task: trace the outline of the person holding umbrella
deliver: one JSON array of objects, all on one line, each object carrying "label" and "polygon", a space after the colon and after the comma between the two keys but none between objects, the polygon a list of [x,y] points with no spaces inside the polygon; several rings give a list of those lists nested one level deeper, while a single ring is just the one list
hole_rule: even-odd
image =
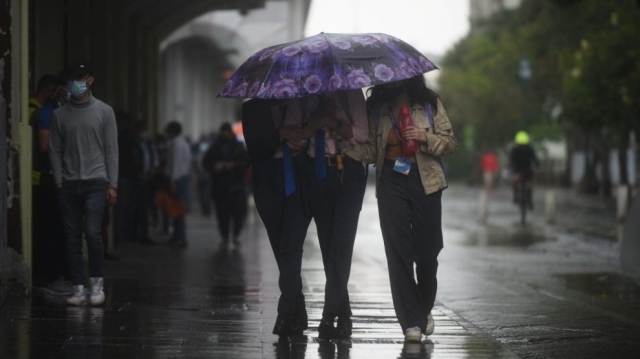
[{"label": "person holding umbrella", "polygon": [[[317,96],[313,96],[294,101],[289,105],[285,124],[290,125],[300,121],[303,140],[309,140],[307,163],[303,171],[308,185],[305,200],[316,223],[326,278],[324,309],[318,330],[320,339],[349,338],[352,332],[351,311],[347,287],[358,221],[366,185],[367,165],[373,162],[375,151],[373,128],[367,120],[365,100],[361,89],[347,91],[341,91]],[[284,259],[289,258],[297,264],[301,259],[306,230],[291,238],[281,249],[285,254]],[[281,278],[294,277],[299,275],[300,265],[286,267],[281,273]],[[287,298],[283,291],[284,300],[292,302],[293,298]],[[333,326],[337,317],[337,327]],[[288,273],[288,269],[292,269],[293,273]]]},{"label": "person holding umbrella", "polygon": [[[434,330],[434,322],[431,314],[437,290],[437,257],[443,246],[441,219],[441,203],[442,191],[448,187],[440,157],[455,152],[457,143],[445,110],[436,93],[428,88],[422,74],[408,79],[376,86],[371,89],[367,105],[370,117],[377,125],[377,139],[376,180],[380,221],[388,265],[394,307],[407,342],[421,342],[422,334],[431,335]],[[408,107],[416,126],[408,126],[403,133],[398,125],[402,107]],[[403,148],[403,139],[415,141],[420,145],[415,154],[406,154]],[[414,262],[416,266],[417,283],[414,276]]]},{"label": "person holding umbrella", "polygon": [[[366,164],[374,162],[376,149],[375,124],[364,116],[362,88],[403,80],[436,69],[435,65],[414,48],[401,40],[385,34],[334,34],[322,33],[299,41],[268,47],[253,55],[239,67],[221,90],[219,97],[264,99],[268,100],[289,99],[287,113],[279,129],[282,143],[284,195],[291,204],[298,202],[289,200],[298,196],[302,199],[299,205],[285,205],[285,208],[312,215],[316,218],[327,279],[325,308],[319,330],[320,338],[349,337],[352,329],[347,288],[353,245],[366,177]],[[291,213],[285,209],[277,259],[280,271],[280,287],[282,294],[278,310],[279,314],[274,333],[285,336],[294,331],[277,329],[294,328],[292,316],[299,304],[296,300],[302,287],[300,276],[302,248],[308,225],[301,221],[289,221]],[[306,157],[311,157],[301,174],[296,178],[294,168]],[[333,327],[338,316],[338,328]],[[303,149],[310,142],[308,150]]]}]

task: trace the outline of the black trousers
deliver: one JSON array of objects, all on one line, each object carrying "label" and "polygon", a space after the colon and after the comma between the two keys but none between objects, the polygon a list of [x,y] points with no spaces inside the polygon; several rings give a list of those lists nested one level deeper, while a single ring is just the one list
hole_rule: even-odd
[{"label": "black trousers", "polygon": [[[393,170],[394,161],[385,161],[378,189],[378,201],[380,220],[388,265],[394,308],[403,331],[412,327],[420,327],[424,332],[427,321],[427,316],[432,310],[437,290],[437,281],[438,255],[443,246],[443,239],[441,223],[441,191],[429,195],[425,195],[417,165],[412,165],[409,175],[404,175]],[[416,264],[417,284],[414,275],[414,262]]]},{"label": "black trousers", "polygon": [[[252,166],[252,178],[254,197],[256,208],[265,226],[275,258],[281,273],[279,282],[282,295],[279,302],[278,314],[297,314],[305,323],[307,317],[305,299],[302,290],[301,267],[302,251],[291,250],[292,247],[297,247],[290,242],[303,243],[311,218],[303,211],[302,196],[302,184],[300,180],[300,158],[296,158],[294,162],[298,188],[297,194],[287,198],[285,197],[283,159],[271,159]],[[283,235],[286,226],[288,236]]]},{"label": "black trousers", "polygon": [[348,318],[352,315],[347,287],[349,279],[354,245],[359,217],[362,207],[363,199],[366,187],[366,169],[362,164],[348,157],[344,157],[344,170],[339,172],[336,166],[327,166],[327,177],[320,181],[316,180],[314,167],[315,159],[310,159],[307,166],[307,174],[310,183],[309,198],[310,209],[316,223],[326,277],[325,298],[323,317],[331,319],[338,317]]},{"label": "black trousers", "polygon": [[213,202],[215,204],[219,230],[222,238],[226,243],[229,239],[231,224],[233,220],[233,238],[236,239],[239,235],[243,227],[247,213],[247,197],[246,188],[243,186],[232,190],[229,188],[218,188],[213,191]]}]

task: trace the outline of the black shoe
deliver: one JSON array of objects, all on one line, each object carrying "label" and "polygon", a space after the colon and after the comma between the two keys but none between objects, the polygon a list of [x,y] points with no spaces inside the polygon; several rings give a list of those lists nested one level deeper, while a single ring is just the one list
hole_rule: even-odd
[{"label": "black shoe", "polygon": [[351,318],[346,317],[348,318],[338,318],[338,320],[336,330],[336,338],[345,339],[350,338],[352,335],[352,328],[353,326]]},{"label": "black shoe", "polygon": [[319,332],[318,338],[321,339],[326,340],[330,340],[334,338],[336,333],[336,330],[332,319],[324,318],[320,321],[320,324],[318,328],[318,334]]},{"label": "black shoe", "polygon": [[294,316],[294,320],[297,324],[298,328],[303,331],[308,329],[308,319],[306,311],[305,311],[301,313],[296,313]]},{"label": "black shoe", "polygon": [[274,326],[272,333],[282,338],[285,337],[295,337],[303,335],[303,331],[294,320],[294,316],[291,314],[287,315],[279,315]]}]

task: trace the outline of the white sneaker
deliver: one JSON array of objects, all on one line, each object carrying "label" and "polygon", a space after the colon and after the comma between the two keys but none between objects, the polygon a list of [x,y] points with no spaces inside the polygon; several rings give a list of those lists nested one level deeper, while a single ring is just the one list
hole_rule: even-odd
[{"label": "white sneaker", "polygon": [[103,289],[103,278],[90,278],[92,289],[91,288],[90,301],[91,305],[96,306],[102,305],[105,300],[105,295]]},{"label": "white sneaker", "polygon": [[418,327],[411,327],[413,328],[408,328],[405,333],[405,342],[415,342],[420,343],[422,339],[422,332],[420,328]]},{"label": "white sneaker", "polygon": [[66,302],[68,305],[79,306],[85,305],[87,301],[87,296],[83,285],[74,285],[73,287],[73,291],[74,291],[73,295],[68,298],[67,298]]},{"label": "white sneaker", "polygon": [[433,334],[435,327],[434,320],[432,314],[429,314],[428,316],[428,320],[425,332],[425,336],[428,336]]}]

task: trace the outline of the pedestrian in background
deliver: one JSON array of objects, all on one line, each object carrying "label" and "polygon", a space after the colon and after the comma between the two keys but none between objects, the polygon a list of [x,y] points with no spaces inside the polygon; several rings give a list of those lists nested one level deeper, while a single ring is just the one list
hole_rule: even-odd
[{"label": "pedestrian in background", "polygon": [[[376,163],[377,193],[380,221],[388,265],[394,308],[407,342],[421,342],[422,334],[431,335],[435,329],[432,314],[437,288],[437,257],[443,247],[441,197],[447,184],[439,157],[455,152],[457,144],[449,120],[437,94],[427,87],[424,77],[420,75],[409,79],[376,86],[371,89],[368,103],[369,115],[377,126],[377,158]],[[398,124],[402,107],[408,107],[415,123],[402,133]],[[404,138],[419,142],[418,151],[413,155],[405,154],[402,143]],[[416,265],[417,283],[414,274],[414,264]]]},{"label": "pedestrian in background", "polygon": [[58,199],[64,222],[67,245],[67,252],[70,275],[74,290],[74,294],[66,300],[69,305],[83,305],[88,301],[84,288],[86,280],[82,255],[82,237],[85,236],[89,255],[89,272],[91,288],[89,301],[93,305],[101,305],[105,299],[103,288],[104,266],[104,252],[101,225],[106,202],[113,206],[117,200],[118,170],[118,148],[117,129],[114,112],[111,107],[93,96],[90,89],[95,80],[91,65],[86,61],[78,61],[71,64],[68,68],[74,79],[68,85],[71,96],[70,103],[54,111],[51,128],[50,149],[50,157],[55,183],[58,190]]},{"label": "pedestrian in background", "polygon": [[114,216],[114,236],[116,241],[127,241],[129,242],[137,240],[136,229],[136,207],[138,198],[140,194],[139,186],[137,184],[141,175],[141,161],[140,150],[137,144],[133,122],[130,116],[122,110],[116,110],[116,121],[118,128],[119,168],[119,179],[118,179],[120,199],[115,207]]},{"label": "pedestrian in background", "polygon": [[[245,221],[247,209],[246,171],[250,163],[247,152],[243,144],[237,140],[229,123],[223,123],[220,128],[218,137],[206,154],[203,160],[203,167],[211,172],[212,184],[212,197],[216,210],[219,231],[224,245],[228,244],[231,236],[236,247],[240,245],[239,236]],[[233,230],[230,234],[232,221],[233,223]]]},{"label": "pedestrian in background", "polygon": [[497,156],[493,151],[489,151],[484,153],[481,160],[481,166],[483,174],[483,181],[486,189],[491,189],[495,187],[498,178],[499,168],[499,161]]},{"label": "pedestrian in background", "polygon": [[[301,242],[295,236],[305,237],[312,217],[304,209],[302,194],[302,171],[307,162],[306,143],[301,144],[301,130],[299,126],[284,127],[284,122],[288,106],[292,100],[262,100],[254,99],[243,104],[242,113],[246,143],[252,166],[252,184],[256,208],[264,224],[279,269],[281,273],[279,284],[281,292],[278,308],[278,316],[272,332],[282,338],[300,336],[308,327],[308,318],[300,271],[301,259],[301,252],[283,251],[283,248],[291,247],[290,241]],[[283,277],[282,271],[289,274]]]},{"label": "pedestrian in background", "polygon": [[210,218],[212,209],[212,180],[210,171],[203,166],[203,161],[206,154],[211,145],[206,136],[202,136],[199,142],[194,147],[194,161],[193,165],[196,178],[199,202],[202,215]]},{"label": "pedestrian in background", "polygon": [[136,201],[136,210],[134,227],[137,240],[143,244],[151,244],[153,243],[149,235],[149,214],[153,201],[151,185],[151,178],[155,167],[156,155],[153,141],[146,136],[146,132],[148,128],[148,122],[145,118],[135,122],[134,127],[134,131],[135,141],[138,149],[137,153],[139,157],[139,175],[135,182],[135,186],[137,194]]},{"label": "pedestrian in background", "polygon": [[[308,155],[304,171],[309,187],[305,197],[316,224],[321,248],[326,279],[324,308],[318,330],[320,339],[330,340],[334,338],[350,338],[352,333],[351,309],[348,288],[352,257],[358,222],[365,191],[367,174],[366,166],[374,160],[375,146],[373,132],[370,137],[370,128],[367,117],[365,100],[361,89],[310,97],[304,100],[292,102],[288,109],[286,124],[299,117],[305,125],[302,129],[304,139],[309,140]],[[301,241],[295,244],[295,248],[288,248],[301,256],[304,237],[300,236]]]},{"label": "pedestrian in background", "polygon": [[30,123],[33,127],[35,125],[34,120],[35,120],[34,116],[37,111],[41,109],[44,105],[50,101],[55,99],[58,89],[58,79],[53,75],[43,75],[38,81],[35,93],[30,97],[29,102],[29,115]]},{"label": "pedestrian in background", "polygon": [[[170,182],[170,191],[177,200],[186,206],[189,202],[190,179],[192,158],[191,148],[182,133],[182,125],[175,121],[168,124],[165,129],[165,134],[168,140],[167,147],[167,159],[166,174]],[[185,213],[173,219],[173,235],[169,243],[175,246],[184,248],[187,244],[186,231],[186,224]]]},{"label": "pedestrian in background", "polygon": [[49,153],[51,126],[54,111],[68,102],[69,92],[66,88],[68,83],[71,79],[66,71],[62,71],[57,79],[57,87],[54,97],[50,99],[38,110],[34,114],[33,124],[34,136],[33,171],[33,282],[34,288],[39,288],[50,294],[57,295],[73,295],[73,289],[64,279],[69,277],[66,251],[67,251],[61,212],[57,200],[55,183],[49,158]]}]

